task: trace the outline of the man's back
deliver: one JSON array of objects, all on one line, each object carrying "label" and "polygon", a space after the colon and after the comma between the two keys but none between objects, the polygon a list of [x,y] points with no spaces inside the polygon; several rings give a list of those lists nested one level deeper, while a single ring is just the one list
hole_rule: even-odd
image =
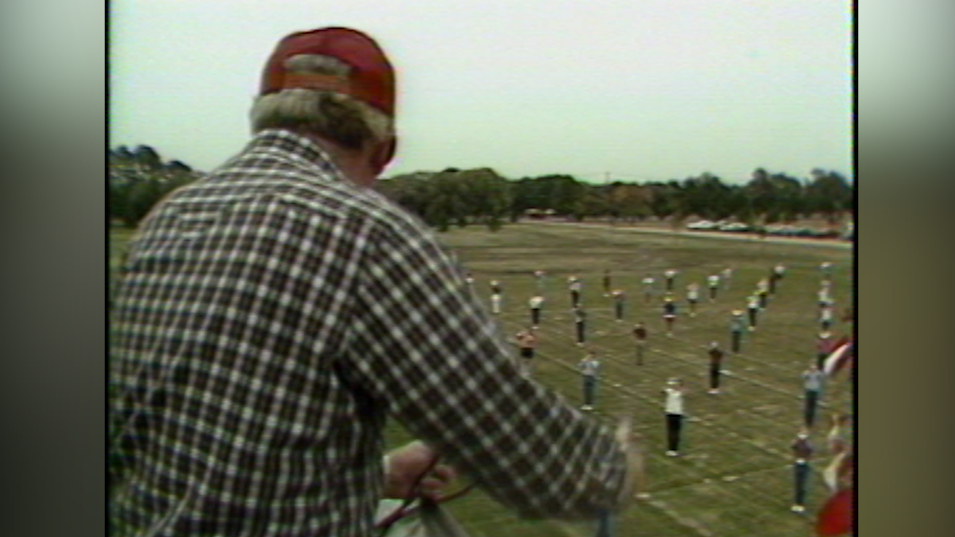
[{"label": "man's back", "polygon": [[[335,445],[360,445],[359,458],[376,459],[384,408],[368,405],[341,390],[342,375],[336,370],[354,338],[353,326],[346,322],[354,308],[361,276],[359,261],[369,253],[364,246],[384,224],[400,216],[373,193],[356,188],[330,167],[323,169],[310,162],[327,162],[315,146],[279,132],[266,133],[256,138],[245,154],[225,164],[213,175],[173,194],[143,225],[127,264],[115,311],[112,362],[116,436],[131,465],[116,468],[118,485],[125,487],[116,500],[126,525],[181,510],[174,532],[188,531],[188,521],[228,535],[222,524],[290,523],[300,515],[297,494],[310,487],[343,490],[342,496],[316,495],[306,509],[315,512],[341,510],[362,490],[380,490],[380,466],[353,466],[339,478],[322,479],[308,468],[324,467],[334,459]],[[368,516],[360,511],[346,516]]]},{"label": "man's back", "polygon": [[[112,522],[117,533],[237,535],[366,535],[381,488],[381,431],[388,411],[504,503],[527,515],[591,513],[600,505],[613,505],[626,465],[604,427],[584,421],[549,392],[518,375],[488,315],[468,291],[459,269],[418,222],[375,193],[355,187],[341,176],[315,144],[288,132],[268,131],[257,136],[246,152],[197,184],[176,192],[147,220],[132,247],[116,302],[112,348],[111,452]],[[535,430],[535,435],[500,438],[502,415],[519,431]],[[549,454],[535,453],[537,445],[548,445]]]}]

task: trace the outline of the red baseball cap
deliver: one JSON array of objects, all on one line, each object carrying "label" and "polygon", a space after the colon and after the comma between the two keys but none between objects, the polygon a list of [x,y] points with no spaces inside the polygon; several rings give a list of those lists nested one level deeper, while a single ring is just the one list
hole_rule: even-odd
[{"label": "red baseball cap", "polygon": [[[390,117],[395,117],[395,72],[381,47],[369,36],[359,31],[342,27],[330,27],[293,33],[281,40],[269,58],[262,75],[259,95],[265,95],[286,89],[299,88],[331,91],[349,95],[378,109]],[[285,70],[284,63],[288,58],[302,54],[323,55],[333,57],[352,67],[352,71],[347,78],[325,75],[290,73]]]}]

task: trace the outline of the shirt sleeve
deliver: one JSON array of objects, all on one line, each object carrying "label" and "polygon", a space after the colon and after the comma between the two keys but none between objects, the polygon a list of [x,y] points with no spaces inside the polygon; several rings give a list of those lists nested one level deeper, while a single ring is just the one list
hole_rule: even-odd
[{"label": "shirt sleeve", "polygon": [[352,322],[350,373],[410,431],[427,442],[498,501],[526,517],[591,517],[603,509],[614,508],[626,483],[626,456],[608,428],[584,416],[558,395],[520,374],[492,320],[481,304],[468,293],[461,272],[429,232],[413,224],[370,227],[359,282],[355,290],[357,303]]}]

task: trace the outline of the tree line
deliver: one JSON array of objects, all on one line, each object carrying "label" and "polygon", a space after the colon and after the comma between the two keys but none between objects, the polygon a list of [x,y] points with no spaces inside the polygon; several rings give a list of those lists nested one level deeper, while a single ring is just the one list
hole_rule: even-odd
[{"label": "tree line", "polygon": [[117,221],[130,228],[134,228],[156,203],[172,190],[195,180],[204,175],[179,160],[163,161],[156,150],[146,145],[140,145],[133,149],[122,146],[108,151],[108,222]]},{"label": "tree line", "polygon": [[854,213],[854,186],[841,174],[832,170],[813,169],[809,178],[799,179],[784,173],[773,173],[761,168],[754,170],[749,181],[743,184],[729,184],[709,172],[679,180],[640,183],[618,181],[596,184],[580,181],[570,175],[557,174],[509,180],[500,176],[490,169],[464,170],[450,168],[438,173],[413,173],[379,181],[379,191],[421,217],[439,231],[476,222],[497,230],[504,222],[542,215],[579,221],[596,218],[635,223],[648,218],[671,221],[676,227],[691,217],[713,220],[735,220],[755,227],[777,223],[792,223],[803,218],[822,215],[833,228]]},{"label": "tree line", "polygon": [[[597,218],[631,223],[650,218],[669,221],[676,228],[691,217],[713,220],[735,220],[753,226],[792,222],[820,214],[834,228],[854,212],[854,186],[841,174],[833,170],[813,169],[808,178],[796,178],[785,173],[756,168],[746,183],[730,185],[711,173],[666,181],[640,183],[616,181],[597,184],[580,181],[571,175],[557,174],[508,180],[489,168],[465,170],[449,168],[439,172],[416,172],[379,180],[377,189],[392,200],[414,213],[439,231],[475,224],[484,225],[493,230],[525,217],[545,216],[580,221]],[[109,220],[134,228],[155,203],[169,192],[204,175],[178,160],[164,161],[153,147],[141,145],[133,149],[122,146],[108,151]]]}]

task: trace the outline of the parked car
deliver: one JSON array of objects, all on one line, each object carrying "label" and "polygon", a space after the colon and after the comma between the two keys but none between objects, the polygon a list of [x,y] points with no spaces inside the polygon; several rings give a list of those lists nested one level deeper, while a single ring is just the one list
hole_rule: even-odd
[{"label": "parked car", "polygon": [[777,236],[795,236],[800,229],[792,225],[784,224],[777,224],[775,225],[771,225],[766,227],[767,234]]},{"label": "parked car", "polygon": [[791,236],[800,237],[806,237],[811,238],[816,236],[816,232],[812,228],[804,227],[797,227],[794,228]]},{"label": "parked car", "polygon": [[732,222],[720,226],[719,228],[721,231],[736,232],[740,232],[747,231],[750,229],[748,225],[744,223],[738,222]]},{"label": "parked car", "polygon": [[717,224],[713,222],[706,220],[702,220],[694,222],[687,225],[687,228],[693,230],[712,230],[717,228]]}]

